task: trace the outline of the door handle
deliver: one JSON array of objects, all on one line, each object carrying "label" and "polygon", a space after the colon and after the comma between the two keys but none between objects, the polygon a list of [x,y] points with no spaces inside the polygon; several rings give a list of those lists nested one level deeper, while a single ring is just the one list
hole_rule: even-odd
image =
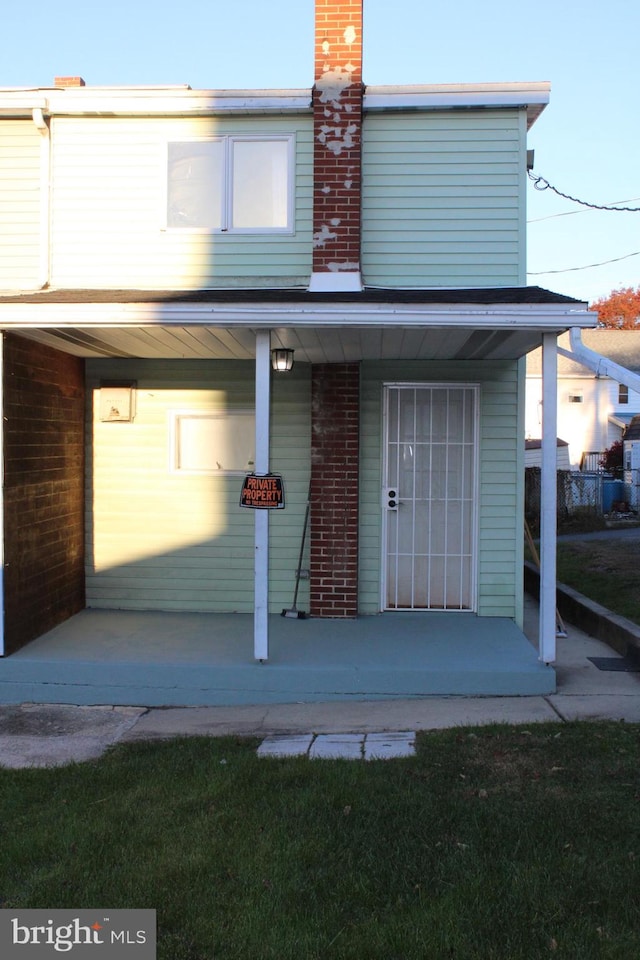
[{"label": "door handle", "polygon": [[389,510],[397,510],[401,503],[398,493],[398,489],[395,487],[387,487],[383,493],[383,507]]}]

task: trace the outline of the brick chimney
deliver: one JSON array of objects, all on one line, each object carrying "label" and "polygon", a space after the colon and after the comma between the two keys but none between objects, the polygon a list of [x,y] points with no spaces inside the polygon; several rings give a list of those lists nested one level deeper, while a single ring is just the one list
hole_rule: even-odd
[{"label": "brick chimney", "polygon": [[56,76],[54,79],[54,87],[85,87],[85,82],[83,78],[79,76]]},{"label": "brick chimney", "polygon": [[350,291],[362,289],[360,257],[361,207],[361,136],[363,91],[362,74],[362,46],[363,0],[315,0],[315,70],[313,95],[314,139],[313,262],[310,290],[327,291]]}]

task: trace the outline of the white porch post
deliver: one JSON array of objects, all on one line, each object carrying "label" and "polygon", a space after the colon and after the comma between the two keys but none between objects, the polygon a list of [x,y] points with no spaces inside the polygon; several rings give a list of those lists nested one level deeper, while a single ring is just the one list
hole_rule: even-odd
[{"label": "white porch post", "polygon": [[541,566],[540,589],[539,653],[539,659],[546,663],[554,662],[556,657],[556,567],[557,499],[557,337],[555,333],[543,333],[543,378],[541,494],[541,547],[540,554]]},{"label": "white porch post", "polygon": [[[264,661],[268,660],[268,560],[269,538],[269,509],[255,509],[254,513],[255,531],[254,602],[254,656],[256,660]],[[260,475],[269,473],[270,407],[270,330],[256,332],[255,385],[255,472]]]},{"label": "white porch post", "polygon": [[4,560],[5,550],[4,533],[5,529],[4,520],[4,400],[4,337],[0,332],[0,657],[5,654],[5,625]]}]

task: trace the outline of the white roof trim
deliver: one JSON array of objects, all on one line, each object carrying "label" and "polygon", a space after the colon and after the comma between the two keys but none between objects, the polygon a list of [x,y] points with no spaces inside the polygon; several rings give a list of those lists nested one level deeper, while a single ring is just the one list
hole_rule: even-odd
[{"label": "white roof trim", "polygon": [[363,106],[364,110],[401,109],[438,109],[526,107],[530,126],[550,101],[550,83],[545,81],[535,82],[394,86],[370,86],[366,88]]},{"label": "white roof trim", "polygon": [[[219,90],[194,90],[186,86],[94,87],[90,86],[61,88],[0,88],[0,117],[27,117],[35,107],[50,115],[72,116],[93,115],[169,115],[194,116],[220,112],[239,113],[306,111],[311,109],[311,89]],[[369,86],[365,87],[364,106],[365,110],[511,107],[526,107],[530,118],[534,119],[549,101],[550,84],[546,82]]]},{"label": "white roof trim", "polygon": [[416,101],[422,104],[436,103],[446,105],[476,103],[512,102],[523,103],[549,103],[550,83],[546,81],[526,82],[441,84],[399,85],[385,85],[367,86],[365,92],[365,103],[368,99],[375,106],[379,100],[385,99],[406,100],[408,105]]},{"label": "white roof trim", "polygon": [[33,108],[40,108],[47,116],[84,116],[88,115],[123,116],[195,116],[219,113],[303,112],[311,110],[311,90],[209,91],[193,91],[188,88],[143,88],[82,87],[78,88],[27,90],[0,90],[0,117],[29,117]]},{"label": "white roof trim", "polygon": [[640,394],[640,376],[608,358],[591,349],[582,343],[580,330],[577,326],[570,330],[570,348],[569,352],[563,348],[558,348],[559,353],[568,358],[582,364],[595,373],[595,377],[606,376]]},{"label": "white roof trim", "polygon": [[0,329],[39,328],[90,328],[94,326],[128,327],[166,325],[208,325],[212,326],[264,328],[304,326],[329,328],[351,326],[440,327],[486,329],[559,331],[578,326],[592,326],[594,315],[587,310],[588,305],[542,304],[497,305],[491,306],[450,304],[422,306],[416,304],[297,303],[183,303],[168,302],[140,303],[0,303]]},{"label": "white roof trim", "polygon": [[608,422],[624,430],[628,426],[630,422],[637,414],[632,413],[623,415],[614,413],[608,415]]}]

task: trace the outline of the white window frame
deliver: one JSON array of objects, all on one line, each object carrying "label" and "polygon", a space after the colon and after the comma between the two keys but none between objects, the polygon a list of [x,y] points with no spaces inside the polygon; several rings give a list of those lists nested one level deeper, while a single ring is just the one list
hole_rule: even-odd
[{"label": "white window frame", "polygon": [[[255,409],[238,408],[224,411],[210,411],[199,409],[191,409],[173,410],[169,412],[169,468],[171,473],[187,476],[243,476],[253,471],[255,464]],[[180,444],[180,425],[182,420],[207,420],[224,427],[233,422],[233,434],[244,433],[248,456],[244,463],[236,463],[226,468],[223,461],[218,468],[212,466],[186,467],[181,465]],[[225,455],[221,452],[221,462]]]},{"label": "white window frame", "polygon": [[[293,235],[295,231],[295,133],[262,135],[256,134],[229,134],[201,137],[172,138],[166,142],[164,157],[164,231],[185,234],[196,233],[234,235]],[[286,226],[253,227],[233,227],[233,145],[238,142],[285,142],[287,146],[287,174],[286,197],[287,209]],[[223,167],[221,191],[221,226],[182,226],[170,225],[168,221],[169,193],[169,154],[170,144],[185,143],[219,142],[223,144]]]}]

